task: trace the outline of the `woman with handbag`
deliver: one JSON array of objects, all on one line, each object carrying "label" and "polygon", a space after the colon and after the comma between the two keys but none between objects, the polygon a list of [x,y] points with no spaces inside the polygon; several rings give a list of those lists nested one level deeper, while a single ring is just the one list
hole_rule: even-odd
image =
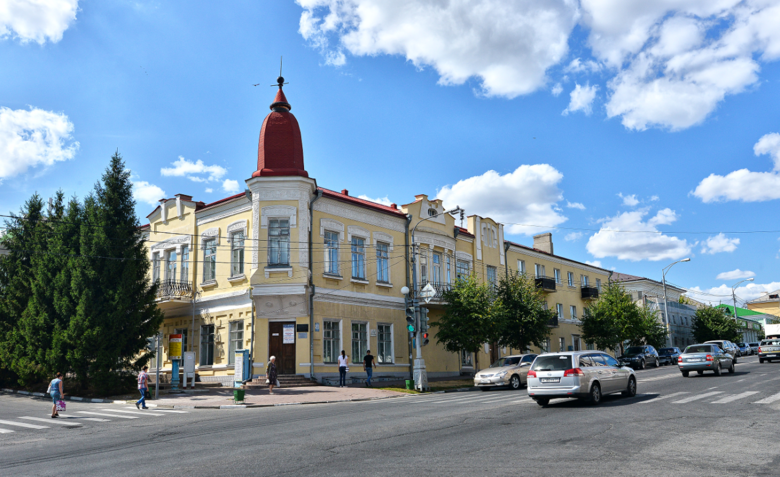
[{"label": "woman with handbag", "polygon": [[58,418],[59,416],[57,409],[57,404],[64,396],[63,388],[62,373],[58,372],[55,377],[50,383],[49,388],[49,392],[52,398],[53,402],[52,413],[51,418]]},{"label": "woman with handbag", "polygon": [[269,363],[267,367],[266,374],[267,382],[269,386],[269,394],[274,394],[273,389],[277,382],[277,372],[275,364],[275,356],[271,356],[269,359]]}]

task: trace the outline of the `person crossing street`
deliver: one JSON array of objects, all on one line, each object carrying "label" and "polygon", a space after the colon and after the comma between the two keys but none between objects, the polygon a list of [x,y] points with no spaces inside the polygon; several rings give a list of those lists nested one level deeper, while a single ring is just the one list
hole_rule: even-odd
[{"label": "person crossing street", "polygon": [[138,376],[138,387],[141,397],[135,404],[138,409],[148,409],[145,402],[146,394],[148,390],[148,373],[147,375],[148,366],[144,366]]}]

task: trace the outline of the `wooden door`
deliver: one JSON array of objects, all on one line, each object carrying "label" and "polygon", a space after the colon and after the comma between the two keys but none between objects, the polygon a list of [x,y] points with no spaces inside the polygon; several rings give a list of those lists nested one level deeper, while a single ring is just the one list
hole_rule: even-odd
[{"label": "wooden door", "polygon": [[[296,367],[295,364],[296,351],[295,346],[295,323],[273,322],[269,322],[269,349],[270,355],[276,356],[276,366],[278,374],[295,374]],[[288,340],[293,342],[284,343],[285,335],[286,335]]]},{"label": "wooden door", "polygon": [[499,358],[499,347],[497,343],[493,343],[490,347],[490,364],[495,363]]}]

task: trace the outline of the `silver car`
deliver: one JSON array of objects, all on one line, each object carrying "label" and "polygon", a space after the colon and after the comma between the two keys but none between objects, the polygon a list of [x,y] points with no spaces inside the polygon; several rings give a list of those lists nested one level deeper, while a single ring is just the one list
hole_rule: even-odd
[{"label": "silver car", "polygon": [[500,358],[489,367],[476,373],[474,379],[474,385],[483,391],[487,391],[493,388],[507,386],[512,389],[516,390],[526,385],[527,381],[526,375],[532,363],[537,355],[533,354],[525,355],[513,355]]},{"label": "silver car", "polygon": [[615,358],[605,353],[594,351],[579,351],[544,354],[537,357],[527,375],[527,393],[541,406],[547,406],[552,398],[579,398],[598,405],[604,395],[620,392],[627,397],[635,397],[637,390],[637,381],[633,369],[620,365]]},{"label": "silver car", "polygon": [[726,340],[711,340],[704,343],[707,344],[714,344],[718,346],[721,350],[730,355],[733,359],[735,364],[737,364],[737,359],[740,355],[739,348],[735,344],[730,341]]},{"label": "silver car", "polygon": [[700,376],[705,371],[712,371],[719,377],[723,371],[728,370],[729,373],[734,373],[735,369],[736,359],[729,353],[725,351],[714,342],[705,342],[707,343],[688,346],[678,359],[678,366],[683,376],[688,378],[690,371],[696,371]]}]

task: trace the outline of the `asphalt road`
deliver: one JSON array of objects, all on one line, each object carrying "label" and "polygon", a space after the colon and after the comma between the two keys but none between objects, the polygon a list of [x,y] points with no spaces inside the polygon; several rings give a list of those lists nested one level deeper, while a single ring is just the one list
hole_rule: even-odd
[{"label": "asphalt road", "polygon": [[[555,400],[545,409],[529,399],[524,390],[437,394],[364,402],[233,410],[148,411],[142,416],[132,406],[68,403],[67,420],[49,420],[49,403],[15,396],[0,396],[0,475],[361,475],[618,475],[623,476],[780,475],[778,444],[780,408],[780,363],[758,364],[756,357],[742,358],[735,374],[682,377],[674,366],[638,371],[639,394],[634,398],[607,396],[597,407],[570,400]],[[20,427],[20,423],[47,428]]]}]

